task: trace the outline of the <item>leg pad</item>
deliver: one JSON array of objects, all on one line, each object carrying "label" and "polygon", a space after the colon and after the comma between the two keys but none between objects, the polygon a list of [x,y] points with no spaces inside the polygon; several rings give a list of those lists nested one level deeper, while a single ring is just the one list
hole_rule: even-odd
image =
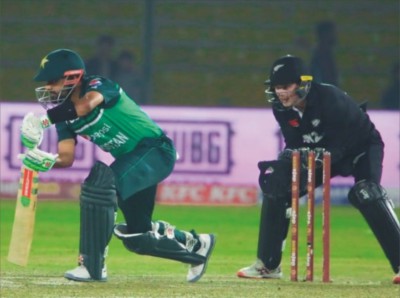
[{"label": "leg pad", "polygon": [[102,269],[104,265],[105,250],[111,238],[115,221],[116,201],[116,195],[114,175],[111,169],[106,165],[98,161],[92,168],[90,173],[81,186],[80,205],[80,259],[87,269],[93,279],[100,280],[102,276]]},{"label": "leg pad", "polygon": [[123,241],[124,246],[129,250],[138,254],[147,255],[163,258],[174,260],[194,265],[198,265],[203,263],[206,261],[206,257],[200,255],[190,251],[182,244],[170,235],[166,236],[150,231],[145,233],[129,234],[126,233],[126,225],[120,224],[114,228],[114,233],[119,239]]}]

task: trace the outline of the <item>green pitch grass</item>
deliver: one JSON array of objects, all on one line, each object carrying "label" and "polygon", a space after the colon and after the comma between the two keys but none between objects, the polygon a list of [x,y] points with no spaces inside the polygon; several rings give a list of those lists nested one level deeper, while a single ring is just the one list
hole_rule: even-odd
[{"label": "green pitch grass", "polygon": [[[217,243],[206,273],[198,283],[188,284],[185,280],[187,269],[185,264],[152,257],[136,255],[124,249],[121,242],[114,237],[111,242],[108,260],[107,258],[109,282],[79,283],[68,281],[62,277],[64,272],[76,266],[78,252],[79,210],[79,202],[59,202],[39,201],[37,210],[35,235],[28,267],[20,267],[6,261],[15,205],[14,201],[1,200],[1,246],[1,272],[0,297],[153,297],[157,298],[188,297],[294,297],[400,297],[400,287],[392,284],[393,275],[388,262],[373,235],[359,213],[351,207],[332,207],[331,224],[331,273],[332,283],[327,284],[321,283],[321,222],[320,209],[316,207],[315,272],[315,282],[290,282],[289,277],[289,262],[290,244],[286,248],[282,264],[284,275],[283,280],[247,280],[237,278],[235,274],[239,268],[249,265],[255,260],[259,217],[259,207],[206,207],[156,206],[155,219],[162,219],[170,222],[183,229],[195,228],[199,232],[214,232],[217,236]],[[299,264],[301,280],[304,276],[305,270],[305,211],[303,207],[300,214],[301,230],[300,257]],[[118,220],[122,220],[120,214]]]}]

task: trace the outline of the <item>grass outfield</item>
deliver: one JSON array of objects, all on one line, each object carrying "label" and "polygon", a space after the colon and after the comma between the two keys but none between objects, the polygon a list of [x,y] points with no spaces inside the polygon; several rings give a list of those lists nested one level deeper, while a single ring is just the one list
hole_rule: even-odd
[{"label": "grass outfield", "polygon": [[[79,220],[79,202],[59,202],[39,201],[36,218],[35,235],[28,267],[19,267],[6,261],[15,205],[14,201],[0,200],[1,208],[0,246],[1,250],[1,278],[0,297],[153,297],[157,298],[188,297],[291,297],[400,297],[400,287],[391,283],[393,275],[388,262],[373,235],[359,213],[351,207],[333,207],[331,219],[331,273],[332,283],[326,284],[321,283],[321,224],[320,209],[316,207],[315,256],[315,283],[303,282],[294,283],[289,281],[289,260],[290,246],[286,248],[282,265],[284,273],[283,280],[246,280],[237,278],[235,274],[238,269],[252,263],[255,259],[259,217],[259,207],[208,207],[156,206],[154,217],[172,222],[179,227],[187,230],[194,228],[199,232],[214,232],[217,236],[217,243],[206,274],[200,281],[194,284],[188,284],[185,280],[187,270],[184,264],[152,257],[136,255],[124,249],[121,242],[114,237],[110,244],[110,253],[107,261],[109,280],[105,283],[75,283],[62,278],[64,271],[74,268],[77,259]],[[301,235],[299,267],[303,278],[305,259],[305,209],[300,209]]]}]

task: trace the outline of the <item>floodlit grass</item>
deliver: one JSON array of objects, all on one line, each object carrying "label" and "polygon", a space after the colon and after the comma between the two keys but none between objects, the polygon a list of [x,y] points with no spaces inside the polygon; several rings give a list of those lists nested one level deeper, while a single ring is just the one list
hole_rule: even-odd
[{"label": "floodlit grass", "polygon": [[[315,256],[315,283],[301,282],[294,283],[289,281],[289,244],[285,251],[282,265],[285,276],[282,280],[246,280],[237,278],[235,274],[238,269],[252,263],[255,259],[257,242],[259,215],[259,207],[201,207],[179,206],[156,206],[154,218],[168,221],[185,230],[195,228],[197,232],[214,232],[217,236],[217,243],[206,274],[200,281],[194,284],[188,284],[185,280],[187,269],[185,264],[152,257],[136,255],[125,250],[120,241],[114,237],[111,242],[109,256],[107,260],[109,280],[105,283],[74,283],[63,278],[63,272],[76,266],[79,238],[79,203],[69,201],[61,202],[39,201],[36,220],[35,235],[28,267],[21,267],[11,264],[6,260],[15,206],[13,201],[1,200],[0,250],[1,280],[0,297],[165,297],[307,297],[400,297],[400,287],[390,283],[393,276],[390,266],[372,233],[359,213],[351,207],[333,207],[331,219],[331,271],[332,283],[326,284],[321,283],[321,209],[316,207]],[[305,272],[305,210],[301,208],[301,235],[299,268],[301,280]],[[118,220],[122,221],[121,214]]]}]

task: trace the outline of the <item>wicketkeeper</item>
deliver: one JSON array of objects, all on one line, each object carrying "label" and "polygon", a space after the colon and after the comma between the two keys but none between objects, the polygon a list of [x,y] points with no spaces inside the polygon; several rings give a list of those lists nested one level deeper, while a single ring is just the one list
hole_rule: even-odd
[{"label": "wicketkeeper", "polygon": [[[266,91],[273,108],[273,113],[279,125],[285,141],[285,147],[276,160],[259,162],[258,166],[260,171],[259,182],[263,195],[256,262],[250,266],[240,269],[236,275],[245,278],[282,278],[281,264],[282,254],[287,236],[291,212],[291,158],[293,149],[309,148],[311,149],[324,148],[331,153],[331,176],[354,176],[354,184],[348,194],[348,199],[352,205],[360,211],[375,235],[390,263],[395,276],[392,282],[400,284],[400,224],[384,188],[380,185],[384,150],[384,144],[379,133],[363,108],[359,107],[348,94],[332,85],[317,83],[307,73],[300,58],[288,55],[277,59],[271,67]],[[321,156],[317,156],[316,187],[322,184]],[[300,177],[307,177],[306,168],[306,153],[304,149],[302,173]],[[306,178],[301,183],[301,196],[306,194]]]},{"label": "wicketkeeper", "polygon": [[[95,75],[86,76],[84,62],[76,52],[66,49],[59,49],[51,52],[43,58],[34,80],[46,84],[35,90],[38,101],[48,111],[40,118],[31,113],[25,116],[21,129],[21,138],[24,145],[29,149],[23,157],[23,163],[31,169],[44,172],[54,167],[63,168],[72,166],[75,156],[75,148],[79,135],[89,140],[114,157],[113,163],[109,166],[99,161],[95,163],[81,187],[80,204],[80,240],[78,266],[65,273],[65,278],[76,281],[104,281],[108,278],[105,260],[108,244],[113,233],[118,237],[129,251],[178,261],[189,264],[187,282],[194,282],[200,279],[204,273],[215,243],[215,236],[211,234],[198,234],[193,230],[189,232],[183,231],[164,221],[154,221],[152,217],[158,183],[170,175],[176,160],[176,152],[172,141],[164,134],[162,130],[124,91],[118,84],[106,78]],[[58,138],[58,154],[52,154],[39,149],[44,130],[52,124],[56,126]],[[115,216],[118,207],[123,213],[126,223],[115,225]]]}]

